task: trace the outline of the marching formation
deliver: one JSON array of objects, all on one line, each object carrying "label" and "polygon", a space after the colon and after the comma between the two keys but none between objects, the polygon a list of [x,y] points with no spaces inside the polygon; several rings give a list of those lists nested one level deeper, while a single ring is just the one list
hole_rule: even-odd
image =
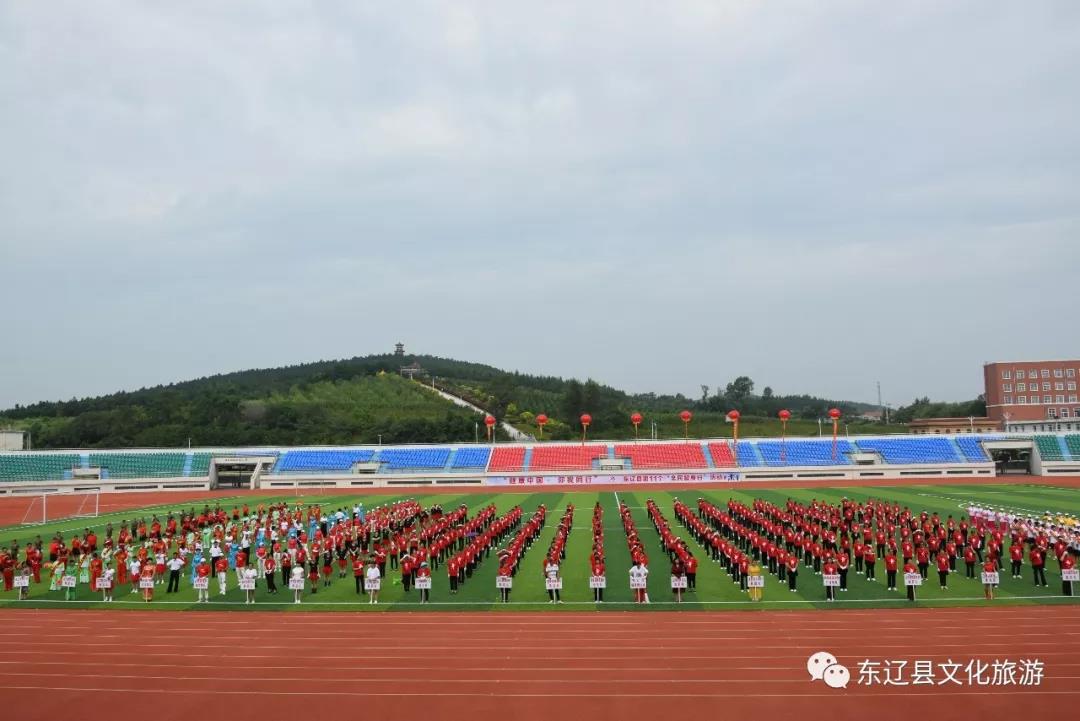
[{"label": "marching formation", "polygon": [[[353,593],[375,606],[384,583],[400,584],[405,596],[421,604],[430,603],[434,569],[445,568],[449,596],[459,594],[487,558],[496,554],[495,586],[500,601],[508,603],[521,562],[545,527],[547,509],[542,503],[528,519],[518,505],[500,515],[491,503],[471,515],[465,505],[446,511],[438,504],[425,508],[411,499],[367,509],[361,504],[324,513],[319,504],[288,503],[235,507],[229,513],[218,506],[104,525],[100,535],[90,528],[65,538],[61,533],[0,549],[2,587],[24,601],[38,584],[72,601],[81,587],[111,603],[118,593],[149,603],[190,586],[199,604],[239,589],[246,605],[286,589],[295,605],[351,576]],[[882,499],[774,503],[756,498],[749,505],[730,498],[724,507],[699,498],[695,509],[674,498],[674,519],[751,600],[762,600],[768,574],[794,594],[804,573],[821,579],[823,598],[829,603],[849,592],[852,574],[894,593],[901,587],[914,602],[920,587],[933,578],[944,593],[957,573],[978,582],[991,600],[1006,570],[1013,579],[1029,578],[1036,587],[1048,587],[1046,564],[1056,563],[1063,595],[1072,595],[1072,584],[1079,580],[1080,526],[1062,515],[1026,516],[975,506],[957,518],[913,510]],[[697,598],[699,561],[690,544],[676,533],[656,501],[648,498],[643,509],[670,564],[670,586],[674,603],[682,603],[688,593]],[[549,603],[562,604],[567,546],[573,528],[574,504],[567,504],[554,530],[539,573]],[[649,559],[631,507],[621,500],[617,507],[631,565],[626,576],[634,603],[649,603]],[[588,586],[594,603],[603,603],[608,585],[603,506],[597,501],[592,512],[592,544],[587,556]]]}]

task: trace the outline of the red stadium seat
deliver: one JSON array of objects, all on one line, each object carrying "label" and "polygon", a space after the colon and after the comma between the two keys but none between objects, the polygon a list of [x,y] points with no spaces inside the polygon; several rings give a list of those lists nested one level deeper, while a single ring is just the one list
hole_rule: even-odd
[{"label": "red stadium seat", "polygon": [[529,466],[529,471],[560,470],[587,470],[593,468],[593,460],[607,455],[607,447],[603,445],[538,445],[533,447],[531,460]]},{"label": "red stadium seat", "polygon": [[669,443],[622,444],[616,446],[615,453],[618,458],[629,458],[633,469],[680,468],[706,468],[708,464],[699,442]]},{"label": "red stadium seat", "polygon": [[492,452],[488,470],[491,472],[519,472],[524,470],[524,460],[526,449],[522,447],[497,446]]},{"label": "red stadium seat", "polygon": [[735,456],[729,443],[725,441],[723,442],[714,442],[709,444],[709,450],[714,466],[722,468],[732,468],[736,466]]}]

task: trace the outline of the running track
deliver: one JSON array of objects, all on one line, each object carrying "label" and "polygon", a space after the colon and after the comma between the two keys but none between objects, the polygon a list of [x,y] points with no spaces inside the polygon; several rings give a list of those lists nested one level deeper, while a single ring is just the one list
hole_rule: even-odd
[{"label": "running track", "polygon": [[[499,613],[296,614],[207,612],[184,615],[139,611],[0,610],[0,703],[6,719],[101,721],[132,715],[161,721],[303,719],[324,715],[407,721],[414,719],[457,721],[571,719],[626,721],[633,719],[861,719],[1069,718],[1080,701],[1080,607],[920,609],[829,614],[802,612]],[[951,660],[1036,658],[1044,661],[1046,675],[1039,687],[950,686],[859,687],[858,660]],[[819,650],[830,651],[853,672],[849,688],[835,690],[808,679],[806,657]]]},{"label": "running track", "polygon": [[[668,491],[708,489],[712,491],[790,488],[874,487],[916,485],[998,485],[1031,484],[1080,488],[1080,477],[1001,476],[992,478],[922,478],[807,481],[803,480],[750,481],[677,484],[643,484],[500,487],[493,486],[388,488],[366,489],[308,489],[300,498],[316,502],[320,495],[333,496],[374,494],[381,495],[420,496],[429,494],[510,493],[637,491],[653,488]],[[164,491],[101,493],[99,512],[103,514],[174,503],[178,507],[246,496],[270,497],[274,496],[289,497],[295,490],[266,488],[257,490],[222,489],[214,491]],[[33,496],[0,496],[0,527],[21,524]],[[60,518],[75,512],[83,496],[56,495],[49,498],[50,518]],[[227,500],[224,505],[228,507],[233,501]]]}]

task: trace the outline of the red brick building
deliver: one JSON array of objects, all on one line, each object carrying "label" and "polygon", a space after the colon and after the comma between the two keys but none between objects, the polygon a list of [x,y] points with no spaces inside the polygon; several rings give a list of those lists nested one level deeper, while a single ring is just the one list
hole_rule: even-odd
[{"label": "red brick building", "polygon": [[984,365],[984,379],[988,418],[1002,422],[1006,430],[1067,430],[1080,429],[1080,392],[1077,387],[1080,380],[1080,360],[1061,360],[1057,361],[1022,361],[989,363]]}]

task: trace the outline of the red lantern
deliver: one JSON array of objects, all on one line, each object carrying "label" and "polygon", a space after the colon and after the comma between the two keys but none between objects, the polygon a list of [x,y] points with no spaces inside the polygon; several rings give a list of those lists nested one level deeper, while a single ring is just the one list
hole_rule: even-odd
[{"label": "red lantern", "polygon": [[580,417],[580,421],[583,428],[582,444],[583,442],[583,445],[586,439],[587,433],[588,428],[592,421],[591,415],[587,413],[583,413]]},{"label": "red lantern", "polygon": [[791,417],[790,411],[786,410],[779,410],[778,416],[780,420],[786,423]]},{"label": "red lantern", "polygon": [[691,412],[687,410],[683,410],[679,415],[681,419],[684,424],[684,439],[688,439],[688,425],[692,418]]},{"label": "red lantern", "polygon": [[643,417],[640,413],[636,412],[630,415],[630,419],[635,431],[635,440],[639,439],[638,438],[638,434],[639,426],[643,421]]},{"label": "red lantern", "polygon": [[543,435],[543,431],[544,427],[548,422],[548,417],[544,414],[540,414],[536,416],[536,422],[539,427],[540,431],[540,438],[542,441]]},{"label": "red lantern", "polygon": [[493,439],[493,435],[494,427],[496,423],[496,419],[491,415],[489,414],[485,416],[484,421],[486,428],[489,441]]},{"label": "red lantern", "polygon": [[833,429],[833,438],[832,457],[835,462],[837,459],[837,446],[838,426],[838,422],[841,416],[841,412],[838,408],[833,408],[828,411],[828,416],[832,419]]},{"label": "red lantern", "polygon": [[727,419],[734,424],[733,433],[733,445],[736,464],[738,463],[738,449],[737,445],[738,437],[738,427],[740,416],[739,410],[730,410],[727,415]]},{"label": "red lantern", "polygon": [[736,410],[728,411],[727,417],[730,421],[734,422],[738,421],[740,417],[740,413]]}]

